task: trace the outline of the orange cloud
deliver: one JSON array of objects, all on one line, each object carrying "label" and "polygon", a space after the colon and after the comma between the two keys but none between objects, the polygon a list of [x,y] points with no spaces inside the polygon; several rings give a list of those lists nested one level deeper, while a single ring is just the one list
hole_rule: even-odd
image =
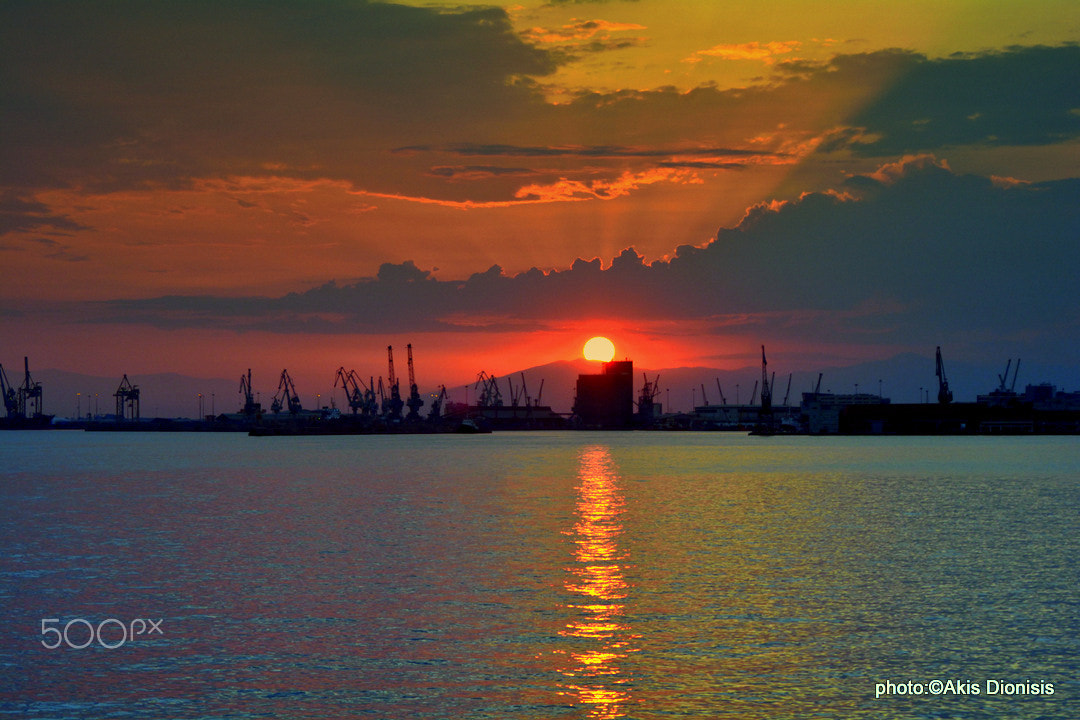
[{"label": "orange cloud", "polygon": [[701,180],[692,172],[668,168],[655,168],[638,173],[625,172],[616,179],[611,181],[600,180],[589,183],[579,181],[562,179],[556,183],[545,185],[529,185],[518,190],[514,197],[540,202],[552,202],[594,199],[609,200],[626,195],[642,186],[663,182],[679,184],[700,184]]},{"label": "orange cloud", "polygon": [[905,155],[900,160],[880,166],[878,170],[869,174],[869,177],[886,184],[890,184],[916,170],[924,170],[929,167],[934,167],[951,172],[948,162],[943,159],[939,159],[932,154],[920,154],[916,155]]},{"label": "orange cloud", "polygon": [[525,185],[516,191],[513,200],[485,201],[459,201],[401,194],[381,193],[355,189],[354,194],[425,204],[431,204],[464,210],[509,207],[520,205],[562,202],[578,202],[588,200],[609,200],[624,196],[643,186],[664,182],[676,184],[701,184],[702,180],[691,170],[673,168],[654,168],[640,172],[625,172],[613,180],[596,180],[591,182],[562,178],[553,183]]},{"label": "orange cloud", "polygon": [[1030,181],[1018,179],[1013,177],[1005,177],[994,175],[990,176],[991,182],[997,187],[1006,189],[1022,185],[1031,185]]},{"label": "orange cloud", "polygon": [[721,44],[705,50],[698,51],[683,60],[685,62],[694,63],[699,62],[706,57],[713,57],[725,60],[750,60],[761,61],[768,65],[774,64],[777,56],[789,54],[801,47],[800,41],[773,41],[765,43],[754,42],[735,44]]},{"label": "orange cloud", "polygon": [[522,34],[528,41],[536,43],[561,44],[590,41],[598,37],[607,37],[612,33],[648,29],[644,25],[629,23],[620,23],[603,20],[579,20],[575,18],[560,28],[554,29],[535,27],[526,31]]}]

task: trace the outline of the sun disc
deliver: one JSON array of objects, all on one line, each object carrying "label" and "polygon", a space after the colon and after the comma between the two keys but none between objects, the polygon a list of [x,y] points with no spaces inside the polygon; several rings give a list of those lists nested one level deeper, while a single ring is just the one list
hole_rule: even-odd
[{"label": "sun disc", "polygon": [[613,359],[615,352],[614,344],[606,337],[598,336],[592,338],[585,343],[583,353],[586,360],[604,362],[609,362]]}]

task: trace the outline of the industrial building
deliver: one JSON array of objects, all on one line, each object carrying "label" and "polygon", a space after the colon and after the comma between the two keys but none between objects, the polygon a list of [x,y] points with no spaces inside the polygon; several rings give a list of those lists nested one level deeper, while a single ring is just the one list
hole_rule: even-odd
[{"label": "industrial building", "polygon": [[[814,393],[803,393],[801,407],[801,418],[803,426],[809,434],[833,434],[852,431],[847,426],[858,411],[853,411],[852,408],[870,406],[876,408],[890,404],[890,399],[867,393],[848,394]],[[876,419],[883,416],[879,412],[858,414],[866,426],[866,432],[883,432],[883,421]]]},{"label": "industrial building", "polygon": [[601,374],[582,374],[578,376],[573,413],[579,424],[586,428],[609,429],[624,429],[634,425],[634,406],[633,363],[629,360],[604,362]]}]

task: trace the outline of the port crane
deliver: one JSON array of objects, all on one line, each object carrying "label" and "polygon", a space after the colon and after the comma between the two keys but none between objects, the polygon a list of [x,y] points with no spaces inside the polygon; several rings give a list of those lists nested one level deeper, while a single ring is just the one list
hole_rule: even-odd
[{"label": "port crane", "polygon": [[389,402],[385,391],[384,380],[381,375],[378,380],[377,388],[378,406],[383,416],[389,415]]},{"label": "port crane", "polygon": [[419,409],[424,405],[424,401],[420,398],[415,378],[412,348],[411,344],[407,344],[407,359],[410,391],[408,400],[405,403],[409,409],[407,419],[419,419]]},{"label": "port crane", "polygon": [[369,376],[369,382],[365,388],[364,393],[364,414],[374,418],[378,414],[379,404],[376,393],[376,389],[375,381],[373,376]]},{"label": "port crane", "polygon": [[126,419],[134,420],[138,420],[140,416],[140,392],[139,387],[131,383],[125,373],[117,390],[114,394],[116,401],[116,417],[117,421],[122,421]]},{"label": "port crane", "polygon": [[[521,385],[516,387],[513,382],[511,377],[507,376],[507,383],[509,387],[511,396],[511,407],[518,407],[521,403],[522,398],[525,397],[526,386],[524,376],[522,372],[521,377]],[[525,406],[528,406],[528,399],[526,398]]]},{"label": "port crane", "polygon": [[7,417],[12,418],[17,417],[19,412],[19,408],[16,389],[10,384],[1,364],[0,364],[0,396],[2,394]]},{"label": "port crane", "polygon": [[762,361],[761,365],[762,373],[761,386],[762,384],[761,397],[761,411],[768,414],[772,409],[772,385],[775,379],[775,372],[771,382],[767,372],[767,363],[764,344],[762,347]]},{"label": "port crane", "polygon": [[363,392],[360,388],[361,383],[354,369],[346,371],[342,365],[337,371],[335,377],[334,387],[337,388],[340,384],[345,393],[347,402],[351,410],[353,415],[357,415],[364,407],[364,397]]},{"label": "port crane", "polygon": [[388,364],[389,368],[388,381],[390,396],[389,403],[384,401],[383,406],[384,413],[394,420],[400,420],[401,414],[404,403],[401,398],[399,380],[396,378],[393,359],[392,346],[388,346]]},{"label": "port crane", "polygon": [[250,417],[258,414],[261,410],[260,404],[255,401],[251,377],[251,369],[249,368],[246,375],[241,375],[240,382],[239,391],[244,397],[243,414]]},{"label": "port crane", "polygon": [[489,375],[486,371],[481,371],[478,375],[474,390],[480,390],[478,397],[477,405],[481,407],[503,407],[503,401],[497,380],[494,376]]},{"label": "port crane", "polygon": [[289,412],[294,415],[299,414],[302,410],[300,400],[294,384],[286,369],[283,369],[279,380],[278,393],[274,398],[271,407],[271,411],[276,414],[280,412],[287,407]]},{"label": "port crane", "polygon": [[643,373],[644,383],[640,392],[638,400],[638,412],[643,418],[652,419],[655,412],[655,399],[659,392],[659,373],[651,383],[649,380],[647,374]]},{"label": "port crane", "polygon": [[441,415],[441,410],[442,404],[446,397],[446,389],[445,385],[441,385],[439,394],[433,399],[428,415],[428,421],[434,421],[439,419]]},{"label": "port crane", "polygon": [[1015,388],[1020,365],[1020,360],[1018,357],[1013,376],[1013,380],[1010,387],[1007,390],[1006,385],[1008,381],[1010,368],[1012,364],[1012,360],[1011,357],[1008,361],[1004,374],[999,376],[999,392],[1004,393],[1015,393]]},{"label": "port crane", "polygon": [[953,394],[949,387],[945,372],[940,346],[936,348],[936,375],[939,384],[938,397],[939,404],[947,404],[952,402],[953,398]]},{"label": "port crane", "polygon": [[521,384],[521,391],[520,396],[524,396],[526,407],[531,407],[533,404],[532,400],[528,393],[525,375],[524,376],[524,372],[520,372]]},{"label": "port crane", "polygon": [[43,398],[42,383],[33,381],[28,366],[28,358],[24,356],[24,381],[22,386],[18,388],[17,396],[18,408],[18,413],[27,419],[41,416],[43,409]]},{"label": "port crane", "polygon": [[726,398],[723,393],[720,382],[718,377],[715,379],[722,405],[726,406],[727,402],[726,403]]},{"label": "port crane", "polygon": [[354,416],[359,413],[366,417],[374,417],[377,413],[378,406],[374,389],[374,381],[372,377],[370,385],[364,383],[355,370],[345,371],[344,367],[340,367],[337,372],[334,385],[335,389],[340,384],[345,392],[348,404]]}]

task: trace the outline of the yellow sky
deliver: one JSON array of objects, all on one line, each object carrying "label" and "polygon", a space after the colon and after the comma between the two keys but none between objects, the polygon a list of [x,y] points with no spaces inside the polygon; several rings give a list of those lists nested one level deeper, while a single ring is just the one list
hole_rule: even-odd
[{"label": "yellow sky", "polygon": [[[722,88],[746,86],[768,76],[770,62],[799,59],[820,62],[837,53],[863,52],[886,48],[904,48],[938,58],[960,52],[978,52],[1015,45],[1056,44],[1080,39],[1080,4],[1067,0],[948,0],[886,0],[777,0],[762,4],[725,0],[643,0],[639,1],[549,4],[527,3],[492,3],[507,8],[517,30],[545,45],[563,46],[572,51],[586,42],[627,43],[627,48],[583,55],[579,61],[565,66],[542,82],[553,86],[552,98],[558,98],[557,90],[645,90],[670,85],[685,90],[710,82]],[[791,44],[786,50],[763,58],[748,52],[745,60],[735,60],[735,54],[703,54],[718,47],[734,50],[772,44]],[[461,7],[456,1],[410,3],[419,6]],[[595,28],[581,28],[582,23],[601,23]]]}]

